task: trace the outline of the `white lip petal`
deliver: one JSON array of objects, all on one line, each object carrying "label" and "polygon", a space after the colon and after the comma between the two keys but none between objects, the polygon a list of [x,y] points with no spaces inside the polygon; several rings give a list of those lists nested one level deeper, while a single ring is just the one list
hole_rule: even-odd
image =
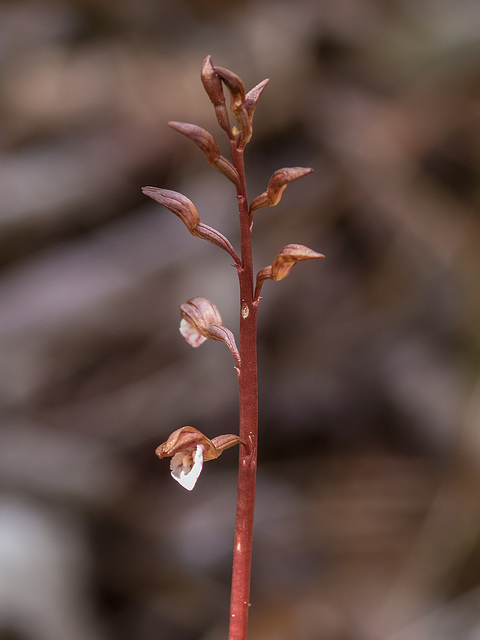
[{"label": "white lip petal", "polygon": [[206,338],[200,334],[196,328],[190,323],[186,320],[182,318],[180,325],[179,330],[183,337],[184,337],[188,344],[195,348],[200,346],[204,342],[206,341]]},{"label": "white lip petal", "polygon": [[203,451],[204,447],[201,445],[197,445],[194,455],[181,452],[178,453],[173,456],[170,465],[172,477],[187,490],[191,491],[194,487],[203,468]]}]

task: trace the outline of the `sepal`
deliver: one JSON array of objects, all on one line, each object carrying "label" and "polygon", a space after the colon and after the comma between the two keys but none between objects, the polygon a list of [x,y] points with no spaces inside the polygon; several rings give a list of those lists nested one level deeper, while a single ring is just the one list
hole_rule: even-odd
[{"label": "sepal", "polygon": [[259,83],[248,92],[245,97],[245,101],[244,106],[246,111],[251,119],[253,119],[253,115],[257,104],[260,97],[263,91],[269,82],[268,78]]},{"label": "sepal", "polygon": [[208,459],[212,459],[218,457],[215,446],[207,437],[194,427],[190,426],[184,426],[171,433],[167,440],[156,448],[155,454],[160,458],[170,457],[182,452],[193,451],[198,445],[202,445],[204,448],[203,458]]}]

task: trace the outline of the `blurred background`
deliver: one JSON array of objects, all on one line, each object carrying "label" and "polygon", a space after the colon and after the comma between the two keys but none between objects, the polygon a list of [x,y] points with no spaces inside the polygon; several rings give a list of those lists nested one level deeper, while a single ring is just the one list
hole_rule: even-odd
[{"label": "blurred background", "polygon": [[256,269],[266,266],[286,243],[299,242],[326,254],[326,260],[299,265],[285,281],[265,283],[260,311],[259,346],[261,431],[250,640],[478,640],[480,636],[480,292],[480,5],[474,0],[453,3],[442,0],[242,0],[2,0],[0,10],[0,640],[220,640],[226,638],[238,459],[234,449],[207,466],[192,494],[170,480],[168,464],[155,458],[154,449],[174,430],[189,423],[211,436],[237,431],[237,389],[231,354],[218,342],[193,351],[178,334],[179,304],[196,295],[215,301],[226,325],[236,332],[238,312],[236,275],[225,253],[190,236],[175,216],[140,193],[144,184],[179,190],[195,202],[203,221],[238,242],[234,189],[188,140],[166,127],[167,120],[192,121],[212,131],[225,153],[225,140],[199,78],[205,56],[241,75],[248,89],[267,77],[271,78],[257,109],[247,163],[250,198],[264,190],[272,171],[284,166],[312,166],[316,173],[290,185],[278,207],[256,213],[255,240]]}]

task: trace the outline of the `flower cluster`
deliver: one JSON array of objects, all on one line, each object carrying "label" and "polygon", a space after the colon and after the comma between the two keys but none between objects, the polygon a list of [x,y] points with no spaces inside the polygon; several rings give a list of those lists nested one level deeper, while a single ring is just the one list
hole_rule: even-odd
[{"label": "flower cluster", "polygon": [[[233,183],[236,189],[240,216],[242,256],[238,255],[231,242],[219,231],[203,223],[195,206],[185,195],[171,190],[149,186],[143,188],[143,193],[164,206],[178,217],[193,236],[209,241],[227,252],[233,260],[239,276],[241,295],[241,319],[256,331],[250,311],[257,308],[263,283],[267,280],[279,281],[286,277],[297,262],[323,258],[323,255],[299,244],[289,244],[279,251],[272,263],[259,271],[255,279],[251,249],[251,236],[254,215],[259,209],[278,205],[288,184],[311,173],[313,169],[302,167],[284,167],[274,172],[269,181],[266,190],[254,198],[248,207],[243,158],[243,150],[252,137],[254,113],[259,99],[268,82],[264,80],[247,92],[240,77],[228,69],[213,64],[211,56],[206,56],[201,71],[201,81],[214,109],[218,123],[229,139],[231,150],[231,161],[223,156],[213,135],[199,125],[175,121],[168,122],[169,126],[189,139],[201,150],[209,164]],[[171,456],[171,475],[189,491],[193,488],[202,469],[203,462],[218,457],[223,450],[236,444],[247,445],[240,437],[230,434],[210,440],[193,427],[186,426],[176,430],[155,452],[160,458]],[[180,332],[189,345],[196,348],[208,340],[224,342],[233,355],[240,385],[245,378],[242,374],[242,360],[232,332],[224,326],[218,308],[209,300],[202,297],[195,297],[180,306],[181,317]],[[256,381],[255,377],[247,394],[243,394],[243,399],[253,398],[256,406]],[[250,366],[254,360],[256,376],[256,357],[250,352],[244,354],[245,364]],[[247,340],[251,350],[256,340]],[[231,116],[235,119],[235,124],[231,125]],[[228,95],[231,102],[227,106]]]}]

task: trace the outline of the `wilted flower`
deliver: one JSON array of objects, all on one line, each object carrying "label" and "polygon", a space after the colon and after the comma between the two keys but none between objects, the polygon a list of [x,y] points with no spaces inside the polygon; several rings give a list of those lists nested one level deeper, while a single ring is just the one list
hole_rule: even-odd
[{"label": "wilted flower", "polygon": [[301,167],[287,167],[275,171],[268,182],[267,190],[258,196],[251,202],[250,209],[250,217],[258,208],[274,206],[279,202],[286,187],[289,183],[297,179],[313,172],[313,169]]},{"label": "wilted flower", "polygon": [[189,491],[193,489],[203,468],[203,462],[218,458],[224,450],[238,444],[246,445],[245,441],[233,434],[228,434],[216,437],[211,440],[194,427],[186,426],[173,432],[166,441],[156,449],[156,454],[159,458],[172,457],[170,464],[171,474],[176,481]]},{"label": "wilted flower", "polygon": [[257,299],[264,281],[270,279],[277,281],[281,280],[288,275],[297,262],[313,259],[320,259],[326,257],[322,254],[314,251],[303,245],[297,244],[288,244],[276,256],[272,264],[264,268],[258,272],[257,277],[255,295]]},{"label": "wilted flower", "polygon": [[320,259],[326,257],[322,254],[314,251],[303,245],[297,244],[289,244],[280,251],[275,258],[272,264],[272,279],[278,281],[286,277],[297,262],[313,259]]},{"label": "wilted flower", "polygon": [[237,366],[240,366],[240,356],[236,346],[235,339],[231,331],[222,325],[222,320],[219,312],[217,308],[212,302],[205,298],[201,297],[195,297],[180,306],[182,320],[181,321],[179,330],[187,342],[193,347],[198,347],[207,339],[222,341],[227,345],[235,359]]}]

